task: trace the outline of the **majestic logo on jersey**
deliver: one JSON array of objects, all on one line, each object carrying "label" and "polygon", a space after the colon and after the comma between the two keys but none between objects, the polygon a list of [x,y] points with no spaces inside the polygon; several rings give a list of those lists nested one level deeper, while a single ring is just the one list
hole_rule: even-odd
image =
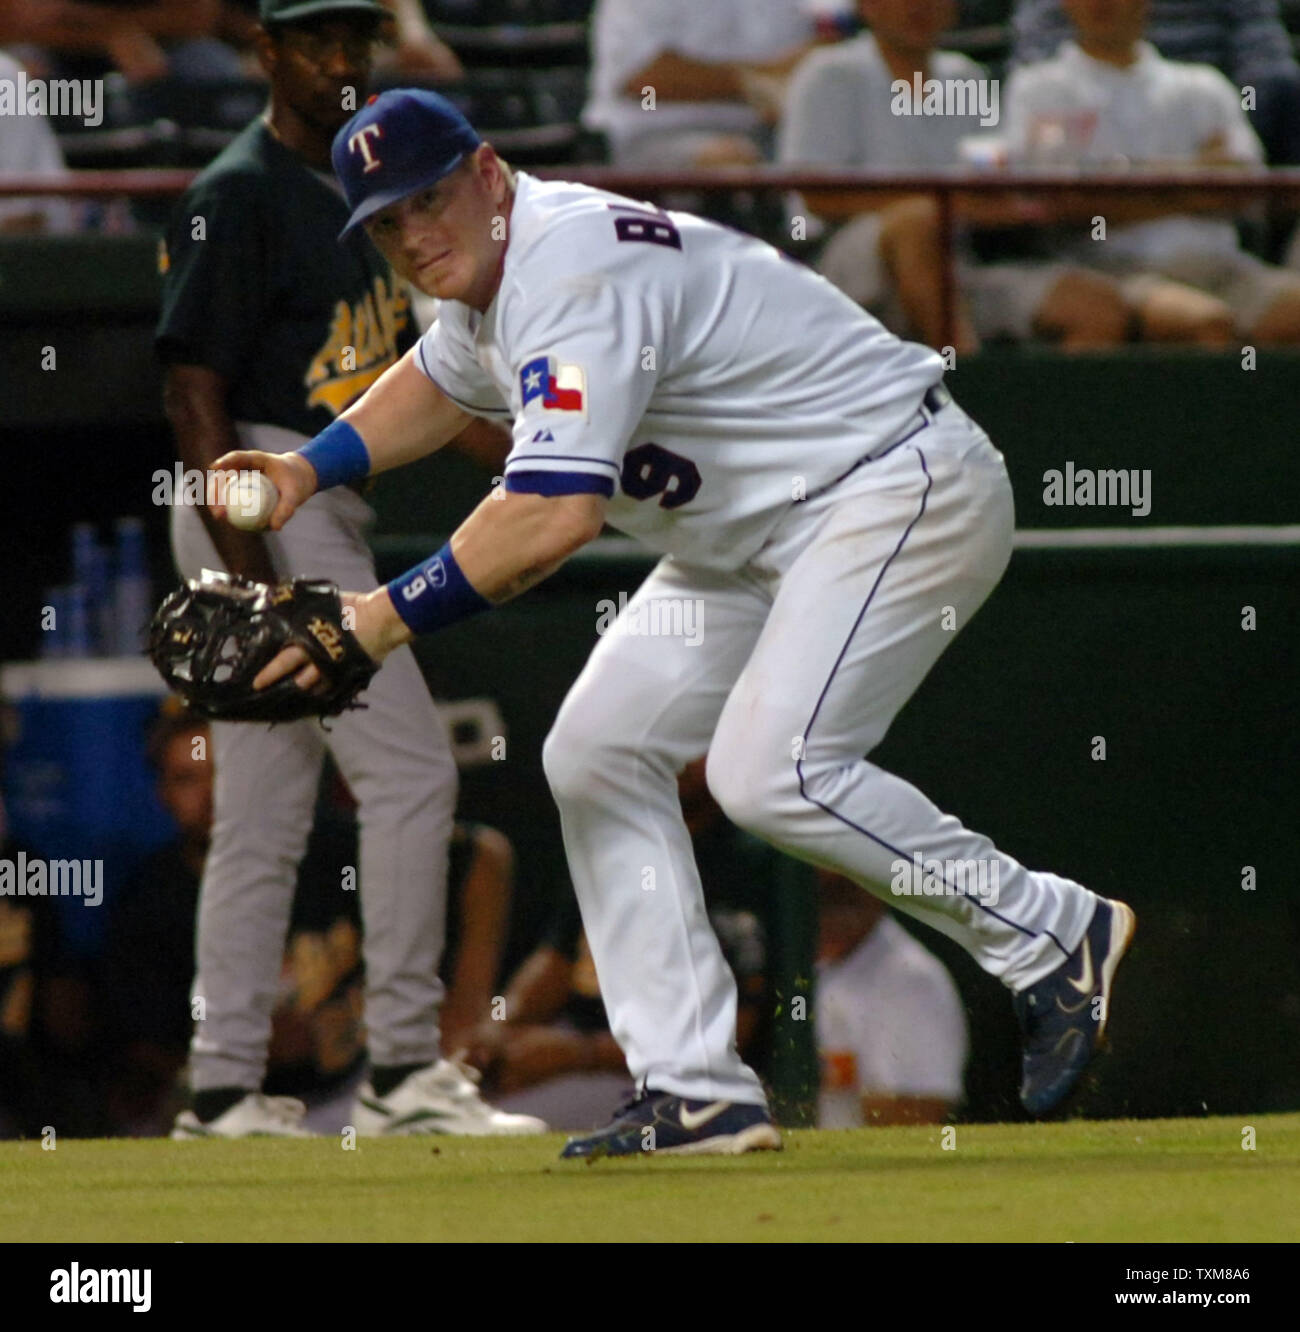
[{"label": "majestic logo on jersey", "polygon": [[309,391],[306,402],[308,409],[324,405],[336,417],[399,358],[398,338],[408,321],[408,297],[396,278],[388,279],[381,275],[374,278],[371,291],[353,305],[345,300],[337,301],[328,337],[310,363],[303,382]]},{"label": "majestic logo on jersey", "polygon": [[348,148],[350,152],[360,154],[364,162],[363,174],[367,174],[382,167],[382,161],[374,154],[368,136],[373,135],[376,141],[383,137],[382,125],[375,123],[364,127],[348,139]]},{"label": "majestic logo on jersey", "polygon": [[585,373],[577,364],[559,364],[554,357],[543,356],[526,363],[520,371],[521,407],[526,409],[530,403],[539,398],[544,409],[586,414],[586,396]]}]

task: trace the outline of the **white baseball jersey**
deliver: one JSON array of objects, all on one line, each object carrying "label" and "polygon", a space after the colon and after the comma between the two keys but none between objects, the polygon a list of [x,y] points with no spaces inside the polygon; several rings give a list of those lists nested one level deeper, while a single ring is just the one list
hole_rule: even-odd
[{"label": "white baseball jersey", "polygon": [[823,278],[762,242],[688,214],[662,211],[610,193],[565,182],[543,182],[519,172],[500,287],[486,314],[449,300],[419,344],[418,364],[440,389],[471,413],[513,420],[514,445],[505,472],[507,488],[546,494],[589,492],[609,496],[608,522],[654,549],[707,567],[735,570],[758,549],[783,514],[916,425],[922,396],[943,377],[940,357],[928,348],[900,341]]}]

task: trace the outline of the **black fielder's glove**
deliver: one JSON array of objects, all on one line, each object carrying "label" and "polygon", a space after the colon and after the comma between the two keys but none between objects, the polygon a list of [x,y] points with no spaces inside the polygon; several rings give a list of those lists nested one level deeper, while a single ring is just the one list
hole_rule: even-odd
[{"label": "black fielder's glove", "polygon": [[[272,586],[222,572],[204,570],[201,579],[189,581],[162,601],[150,624],[149,655],[169,686],[184,697],[195,712],[215,720],[276,722],[335,715],[359,705],[355,699],[379,669],[344,623],[338,586],[329,581],[298,578]],[[253,679],[282,649],[299,645],[321,674],[322,682],[310,692],[298,686],[292,673],[259,691],[253,688]]]}]

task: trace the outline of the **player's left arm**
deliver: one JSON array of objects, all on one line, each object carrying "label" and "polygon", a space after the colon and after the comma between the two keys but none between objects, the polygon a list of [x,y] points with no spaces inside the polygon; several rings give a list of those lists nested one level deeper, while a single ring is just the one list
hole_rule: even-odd
[{"label": "player's left arm", "polygon": [[[478,506],[454,534],[448,548],[392,584],[364,594],[346,593],[342,598],[352,612],[350,628],[366,652],[377,662],[416,636],[416,630],[395,608],[390,586],[413,592],[412,601],[435,594],[445,609],[439,612],[443,624],[514,598],[555,572],[569,556],[599,535],[604,523],[605,496],[586,493],[549,496],[498,489]],[[293,671],[301,688],[310,689],[320,681],[320,675],[299,647],[287,647],[257,675],[253,685],[261,689]],[[429,587],[436,575],[442,582]]]},{"label": "player's left arm", "polygon": [[604,495],[586,493],[551,496],[498,489],[478,506],[452,537],[451,548],[467,580],[492,604],[504,603],[544,580],[577,550],[598,536],[603,527],[606,502]]},{"label": "player's left arm", "polygon": [[[450,549],[461,575],[471,591],[493,606],[507,602],[550,576],[575,552],[598,536],[603,527],[606,502],[604,495],[584,493],[551,496],[498,489],[480,503],[451,538]],[[416,634],[396,610],[388,586],[356,598],[356,624],[354,630],[365,649],[378,661]]]}]

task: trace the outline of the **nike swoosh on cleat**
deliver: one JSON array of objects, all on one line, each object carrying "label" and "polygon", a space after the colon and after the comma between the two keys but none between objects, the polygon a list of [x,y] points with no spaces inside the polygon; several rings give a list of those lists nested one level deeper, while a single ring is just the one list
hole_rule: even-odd
[{"label": "nike swoosh on cleat", "polygon": [[1081,995],[1079,1002],[1074,1004],[1067,1004],[1059,992],[1056,997],[1056,1006],[1060,1012],[1069,1016],[1079,1013],[1090,1000],[1095,984],[1095,977],[1089,941],[1085,938],[1084,945],[1084,961],[1082,977],[1078,981],[1068,978],[1068,984]]},{"label": "nike swoosh on cleat", "polygon": [[1082,978],[1078,982],[1070,978],[1069,983],[1079,994],[1090,995],[1095,986],[1095,978],[1089,941],[1085,936],[1084,945],[1084,961]]},{"label": "nike swoosh on cleat", "polygon": [[702,1127],[721,1114],[732,1104],[726,1101],[716,1101],[697,1112],[690,1112],[683,1103],[680,1113],[680,1125],[688,1131],[694,1131]]}]

